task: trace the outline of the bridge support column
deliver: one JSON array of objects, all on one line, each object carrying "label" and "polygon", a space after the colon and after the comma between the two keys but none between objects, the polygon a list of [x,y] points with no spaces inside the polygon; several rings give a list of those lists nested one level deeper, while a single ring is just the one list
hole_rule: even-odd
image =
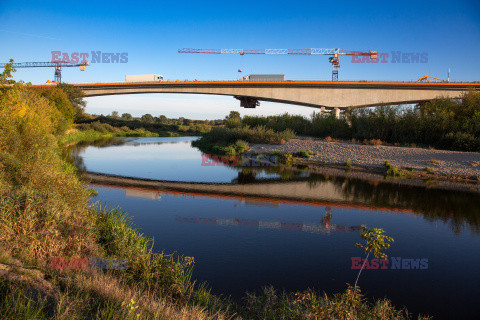
[{"label": "bridge support column", "polygon": [[338,119],[340,118],[340,110],[337,106],[336,108],[334,108],[335,117]]},{"label": "bridge support column", "polygon": [[322,106],[320,109],[321,111],[320,110],[322,116],[323,115],[325,114],[325,107]]}]

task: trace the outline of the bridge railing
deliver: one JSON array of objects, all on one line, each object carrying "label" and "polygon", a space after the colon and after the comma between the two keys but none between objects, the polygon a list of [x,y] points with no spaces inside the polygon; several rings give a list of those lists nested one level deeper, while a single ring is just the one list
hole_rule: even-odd
[{"label": "bridge railing", "polygon": [[[160,81],[146,81],[136,82],[116,81],[100,82],[94,81],[88,82],[74,83],[78,85],[86,84],[84,85],[95,84],[122,84],[133,83],[131,84],[140,83],[186,83],[184,82],[193,83],[210,83],[214,82],[231,83],[236,83],[243,82],[241,83],[258,82],[276,82],[280,83],[287,82],[301,82],[305,83],[326,82],[337,83],[330,80],[313,79],[302,80],[298,79],[294,80],[274,81],[253,81],[238,79],[239,80],[225,79],[182,79],[184,80],[176,79],[167,79]],[[341,80],[340,83],[454,83],[452,84],[459,83],[479,83],[479,81],[460,81],[438,82],[422,82],[406,80],[401,81],[397,80]],[[45,83],[41,83],[37,85],[42,85]]]}]

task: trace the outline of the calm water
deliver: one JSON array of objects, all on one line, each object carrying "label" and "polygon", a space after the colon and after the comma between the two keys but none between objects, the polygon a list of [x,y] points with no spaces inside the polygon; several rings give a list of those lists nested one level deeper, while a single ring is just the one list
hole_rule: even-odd
[{"label": "calm water", "polygon": [[[240,299],[246,291],[258,291],[262,286],[273,285],[278,289],[295,290],[314,288],[330,293],[344,290],[347,282],[354,283],[357,271],[351,269],[351,258],[362,256],[363,252],[354,245],[361,240],[357,231],[360,225],[382,228],[396,240],[387,253],[391,257],[428,259],[428,269],[364,270],[359,281],[362,290],[370,298],[389,297],[398,307],[405,306],[412,312],[429,314],[442,319],[477,319],[480,312],[479,300],[480,296],[480,200],[478,195],[394,186],[333,177],[296,175],[279,172],[261,173],[245,169],[241,171],[235,168],[202,166],[201,153],[189,145],[192,138],[141,138],[118,141],[111,145],[80,147],[74,152],[77,165],[90,171],[153,179],[204,182],[238,182],[246,175],[254,177],[237,187],[244,188],[226,195],[209,195],[202,192],[179,192],[117,187],[94,186],[98,191],[97,201],[122,208],[134,217],[134,222],[148,236],[155,237],[155,251],[175,252],[195,257],[196,264],[194,276],[198,281],[207,281],[214,292]],[[265,194],[278,195],[266,199]],[[252,191],[259,197],[248,196]]]},{"label": "calm water", "polygon": [[[170,137],[168,138],[143,138],[115,139],[113,145],[108,143],[89,147],[85,149],[80,147],[81,156],[84,167],[93,172],[113,174],[142,178],[177,181],[208,182],[231,182],[239,176],[236,170],[227,166],[201,166],[201,151],[191,147],[191,141],[198,137]],[[277,176],[276,174],[260,176]]]}]

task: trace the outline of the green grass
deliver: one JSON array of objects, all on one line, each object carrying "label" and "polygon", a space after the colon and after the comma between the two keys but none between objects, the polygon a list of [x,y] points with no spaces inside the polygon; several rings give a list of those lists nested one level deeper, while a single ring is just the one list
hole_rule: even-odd
[{"label": "green grass", "polygon": [[300,150],[300,151],[293,153],[294,158],[295,157],[304,158],[310,158],[312,153],[310,150]]},{"label": "green grass", "polygon": [[345,164],[345,166],[349,169],[353,168],[353,166],[351,160],[347,160]]},{"label": "green grass", "polygon": [[389,177],[402,177],[404,176],[404,172],[400,168],[389,163],[389,161],[386,161],[385,164],[385,175]]},{"label": "green grass", "polygon": [[[385,299],[376,300],[373,304],[367,301],[363,296],[358,288],[354,293],[354,289],[348,285],[346,291],[331,296],[310,290],[300,292],[290,293],[283,291],[279,292],[272,287],[265,287],[260,294],[248,294],[246,298],[246,306],[238,313],[247,319],[356,319],[360,320],[381,319],[412,319],[406,310],[396,309],[389,300]],[[427,317],[419,316],[418,319],[430,319]]]},{"label": "green grass", "polygon": [[140,129],[131,130],[127,128],[125,129],[119,129],[111,131],[100,131],[93,129],[75,131],[69,134],[62,136],[59,140],[60,145],[64,146],[80,142],[93,142],[98,140],[107,139],[115,137],[147,137],[170,136],[175,136],[175,134],[170,133],[166,132],[161,134]]},{"label": "green grass", "polygon": [[34,320],[42,320],[50,319],[48,312],[46,312],[48,302],[39,297],[35,297],[37,301],[34,299],[29,299],[22,289],[26,289],[23,286],[16,284],[4,279],[0,278],[0,312],[2,319],[19,320],[29,319]]},{"label": "green grass", "polygon": [[428,167],[425,167],[425,171],[429,173],[434,173],[434,169],[430,167],[426,166]]}]

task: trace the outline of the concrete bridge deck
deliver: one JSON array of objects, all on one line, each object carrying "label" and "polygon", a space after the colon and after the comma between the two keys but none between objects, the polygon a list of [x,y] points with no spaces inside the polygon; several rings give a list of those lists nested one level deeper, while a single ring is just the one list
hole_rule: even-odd
[{"label": "concrete bridge deck", "polygon": [[413,82],[380,82],[354,81],[350,82],[312,81],[255,82],[251,81],[164,81],[162,82],[127,83],[108,83],[74,84],[84,90],[86,97],[126,94],[157,93],[171,93],[225,95],[237,97],[249,97],[257,100],[299,105],[316,108],[338,109],[384,105],[418,103],[440,97],[453,98],[459,98],[466,91],[480,89],[480,82],[439,82],[435,83]]}]

